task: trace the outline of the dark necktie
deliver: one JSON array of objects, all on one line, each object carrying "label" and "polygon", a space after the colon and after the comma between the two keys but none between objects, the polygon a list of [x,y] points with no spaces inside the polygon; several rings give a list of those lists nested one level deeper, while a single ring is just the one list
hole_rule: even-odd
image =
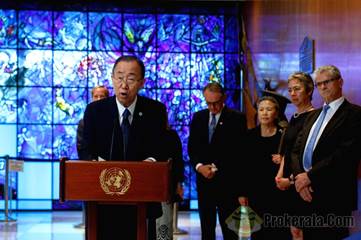
[{"label": "dark necktie", "polygon": [[127,159],[128,141],[129,141],[130,125],[129,121],[130,111],[127,109],[125,109],[122,115],[123,118],[121,127],[123,136],[123,155],[125,160],[129,160]]},{"label": "dark necktie", "polygon": [[313,132],[307,145],[306,146],[303,158],[303,166],[306,171],[310,170],[312,166],[312,159],[313,151],[317,136],[319,132],[326,115],[328,110],[331,107],[328,105],[324,105],[323,109],[318,120],[316,124]]},{"label": "dark necktie", "polygon": [[209,141],[210,143],[215,129],[216,127],[216,119],[215,115],[216,116],[215,114],[210,114],[212,115],[210,124],[209,125]]}]

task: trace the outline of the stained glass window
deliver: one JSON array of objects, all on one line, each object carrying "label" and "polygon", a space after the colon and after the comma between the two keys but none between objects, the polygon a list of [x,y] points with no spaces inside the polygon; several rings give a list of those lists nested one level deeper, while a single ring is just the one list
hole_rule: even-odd
[{"label": "stained glass window", "polygon": [[[0,131],[14,135],[6,144],[0,144],[0,154],[34,159],[26,163],[27,170],[18,177],[18,209],[41,209],[79,207],[79,204],[62,205],[58,201],[58,163],[60,157],[77,158],[76,145],[76,130],[87,104],[91,101],[91,89],[97,85],[105,85],[113,95],[111,72],[115,60],[121,55],[136,55],[145,62],[146,70],[145,74],[146,82],[140,94],[163,102],[167,107],[170,126],[178,132],[182,141],[186,175],[185,202],[197,199],[195,173],[189,163],[187,148],[190,121],[193,113],[207,107],[203,98],[202,89],[209,81],[217,81],[225,86],[227,93],[227,106],[240,109],[240,93],[238,19],[234,12],[225,13],[203,9],[201,14],[196,13],[199,9],[192,10],[182,9],[168,11],[166,7],[135,8],[129,9],[108,6],[105,12],[99,6],[96,11],[77,9],[70,11],[51,9],[40,10],[0,9]],[[27,184],[39,184],[44,187],[44,191],[40,188],[35,190]],[[47,185],[38,183],[36,178],[40,174]]]}]

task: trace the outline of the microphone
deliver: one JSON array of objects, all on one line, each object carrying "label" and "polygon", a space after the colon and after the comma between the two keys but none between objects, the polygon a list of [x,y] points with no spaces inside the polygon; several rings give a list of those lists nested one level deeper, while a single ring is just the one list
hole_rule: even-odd
[{"label": "microphone", "polygon": [[115,133],[115,129],[117,121],[117,118],[115,118],[113,122],[112,134],[110,148],[109,161],[112,159],[113,151],[114,137]]}]

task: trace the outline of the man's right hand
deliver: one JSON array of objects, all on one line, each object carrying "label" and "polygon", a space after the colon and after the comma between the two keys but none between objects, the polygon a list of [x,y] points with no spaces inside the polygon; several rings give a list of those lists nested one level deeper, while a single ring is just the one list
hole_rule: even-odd
[{"label": "man's right hand", "polygon": [[199,165],[198,172],[201,174],[206,178],[208,179],[212,179],[215,175],[214,166],[210,165],[212,164],[209,164],[200,166]]}]

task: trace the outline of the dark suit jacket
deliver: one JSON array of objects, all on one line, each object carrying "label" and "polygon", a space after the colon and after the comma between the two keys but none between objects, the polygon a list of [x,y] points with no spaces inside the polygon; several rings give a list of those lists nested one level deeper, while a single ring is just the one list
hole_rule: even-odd
[{"label": "dark suit jacket", "polygon": [[86,160],[91,158],[87,155],[87,151],[85,148],[84,140],[83,135],[84,127],[84,123],[83,119],[81,119],[78,124],[77,129],[76,141],[76,145],[78,157],[81,160]]},{"label": "dark suit jacket", "polygon": [[168,129],[166,133],[166,139],[164,147],[167,156],[172,159],[172,190],[171,194],[172,198],[172,202],[181,201],[180,197],[176,193],[177,184],[183,182],[184,180],[184,169],[183,150],[182,143],[180,138],[176,130],[172,129]]},{"label": "dark suit jacket", "polygon": [[[84,137],[86,148],[92,159],[97,159],[100,157],[106,160],[123,160],[123,143],[118,110],[115,96],[90,103],[87,107],[84,116]],[[166,121],[167,117],[165,105],[157,101],[140,96],[138,96],[130,131],[129,141],[130,157],[125,160],[136,161],[141,161],[149,157],[153,157],[158,161],[167,160],[162,154],[161,148],[164,134],[166,127]]]},{"label": "dark suit jacket", "polygon": [[[238,168],[242,161],[241,154],[242,144],[247,130],[246,119],[243,113],[224,107],[213,135],[211,143],[209,143],[208,138],[209,110],[207,109],[196,112],[193,116],[190,128],[190,133],[188,145],[188,150],[191,164],[195,168],[198,163],[207,164],[213,163],[217,166],[218,170],[214,179],[213,180],[219,183],[217,191],[226,195],[237,196],[235,184],[234,180],[237,180],[237,176],[241,170]],[[197,178],[198,184],[206,183],[210,180],[205,180],[204,177],[197,173]]]},{"label": "dark suit jacket", "polygon": [[[361,154],[361,107],[352,104],[345,100],[328,123],[321,136],[314,150],[313,155],[312,169],[308,173],[314,193],[312,193],[313,199],[311,204],[322,212],[328,213],[350,211],[356,208],[357,198],[357,175],[358,165]],[[320,113],[322,109],[320,109],[310,113],[306,120],[303,128],[298,135],[293,149],[291,155],[291,170],[295,176],[299,173],[304,172],[302,163],[303,159],[303,154],[309,132]]]},{"label": "dark suit jacket", "polygon": [[[158,161],[166,161],[166,157],[161,149],[164,143],[164,135],[166,128],[166,123],[167,115],[165,106],[161,103],[157,101],[140,96],[138,97],[131,125],[129,141],[129,148],[130,155],[129,159],[123,159],[123,143],[118,110],[115,96],[90,103],[87,107],[84,116],[84,141],[87,151],[93,160],[99,157],[105,160],[114,160],[141,161],[149,157],[153,157]],[[154,207],[148,208],[148,216],[156,217],[161,215],[160,203]]]}]

